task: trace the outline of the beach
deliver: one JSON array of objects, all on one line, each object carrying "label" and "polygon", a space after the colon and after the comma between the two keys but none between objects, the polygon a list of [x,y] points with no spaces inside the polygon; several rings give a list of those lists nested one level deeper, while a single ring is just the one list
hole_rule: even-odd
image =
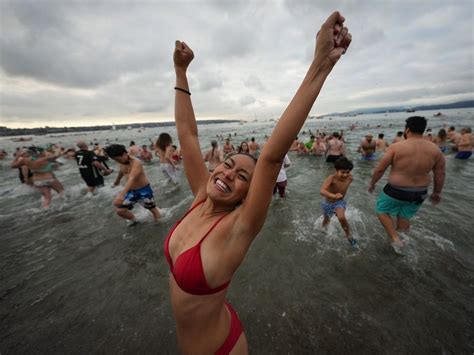
[{"label": "beach", "polygon": [[[426,201],[412,223],[412,230],[403,236],[407,244],[404,256],[394,252],[374,210],[377,194],[382,190],[388,174],[379,182],[373,195],[366,191],[375,162],[359,160],[356,148],[366,133],[383,133],[390,144],[397,131],[403,130],[404,119],[412,114],[402,112],[307,120],[299,140],[309,141],[309,131],[324,130],[329,133],[344,129],[348,156],[354,163],[354,180],[347,193],[347,218],[360,247],[351,249],[336,218],[332,219],[327,232],[321,228],[322,218],[320,188],[323,180],[335,170],[322,157],[289,155],[287,198],[273,200],[264,226],[235,275],[228,291],[228,300],[236,310],[245,329],[251,354],[356,353],[472,353],[474,349],[474,306],[474,248],[472,242],[474,194],[473,186],[474,160],[458,161],[451,152],[446,155],[446,180],[441,203],[435,207]],[[147,144],[166,129],[178,144],[175,127],[105,131],[34,137],[31,142],[14,142],[8,138],[0,139],[0,147],[10,152],[9,157],[0,162],[0,231],[0,354],[27,353],[77,354],[92,353],[178,353],[173,316],[168,293],[169,269],[163,253],[163,243],[171,227],[188,209],[193,199],[182,168],[178,171],[179,185],[175,186],[166,180],[155,156],[153,164],[144,166],[163,218],[154,223],[144,208],[133,209],[141,223],[129,228],[114,212],[113,199],[120,190],[111,186],[117,173],[105,178],[107,184],[94,196],[88,198],[75,161],[67,159],[55,174],[65,187],[65,199],[54,196],[50,209],[41,210],[38,192],[19,183],[16,170],[9,167],[13,150],[26,144],[44,145],[58,142],[67,149],[79,139],[103,144],[106,140],[126,145],[133,139],[138,145]],[[201,148],[206,151],[217,134],[230,135],[235,146],[252,137],[262,144],[275,122],[257,122],[199,126]],[[437,111],[416,112],[428,119],[434,135],[445,124],[461,127],[474,124],[473,108],[444,110],[442,116],[434,117]],[[347,127],[357,122],[358,128],[350,132]]]}]

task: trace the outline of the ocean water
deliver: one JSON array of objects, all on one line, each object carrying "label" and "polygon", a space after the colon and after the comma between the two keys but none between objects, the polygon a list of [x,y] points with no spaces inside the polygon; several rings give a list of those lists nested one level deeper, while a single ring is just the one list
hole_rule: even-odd
[{"label": "ocean water", "polygon": [[[441,204],[434,206],[426,201],[412,223],[412,230],[404,235],[407,245],[404,256],[395,254],[374,212],[376,198],[387,178],[379,182],[373,195],[366,190],[375,162],[359,161],[356,151],[359,141],[369,131],[373,134],[384,133],[389,141],[403,128],[407,112],[307,121],[303,129],[336,131],[357,122],[359,128],[347,134],[348,155],[354,162],[354,180],[347,194],[349,224],[359,242],[359,249],[350,247],[336,218],[332,220],[327,231],[320,227],[322,221],[320,185],[333,170],[322,157],[289,155],[287,199],[275,198],[270,208],[265,226],[251,247],[243,263],[233,278],[227,295],[244,326],[251,354],[363,353],[392,354],[407,353],[468,354],[474,352],[474,259],[472,210],[474,206],[474,159],[458,161],[447,155],[447,176]],[[106,186],[95,196],[87,198],[75,161],[66,161],[56,174],[67,190],[63,200],[55,194],[50,209],[41,210],[39,192],[18,183],[17,172],[9,167],[10,157],[0,163],[0,354],[30,353],[67,354],[103,353],[134,353],[173,354],[178,352],[168,290],[169,271],[163,252],[163,242],[174,222],[189,208],[192,197],[182,169],[179,173],[180,186],[169,184],[159,169],[157,160],[145,168],[163,218],[154,224],[147,211],[137,206],[134,211],[143,223],[130,229],[114,212],[112,202],[119,189],[111,187],[116,174],[106,177]],[[7,138],[0,138],[0,147],[12,152],[16,146],[61,142],[66,148],[82,138],[103,143],[106,139],[126,145],[133,139],[138,144],[146,144],[166,129],[176,139],[174,127],[161,129],[95,132],[35,137],[32,142],[16,143]],[[207,150],[216,134],[232,134],[234,145],[253,135],[260,144],[273,128],[274,122],[253,122],[245,124],[220,124],[199,127],[202,148]],[[474,109],[444,110],[444,116],[433,118],[433,111],[415,113],[427,116],[434,133],[444,124],[460,126],[474,124]]]}]

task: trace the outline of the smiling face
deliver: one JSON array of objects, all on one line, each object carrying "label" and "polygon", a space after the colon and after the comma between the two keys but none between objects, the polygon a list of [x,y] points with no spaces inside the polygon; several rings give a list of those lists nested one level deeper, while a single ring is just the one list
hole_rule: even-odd
[{"label": "smiling face", "polygon": [[351,170],[346,169],[336,170],[336,175],[338,179],[343,180],[347,179],[350,175],[351,174]]},{"label": "smiling face", "polygon": [[207,195],[215,202],[219,202],[234,206],[243,201],[247,195],[251,180],[256,164],[253,158],[242,154],[237,154],[228,158],[221,164],[215,168],[214,172],[210,175],[207,186]]}]

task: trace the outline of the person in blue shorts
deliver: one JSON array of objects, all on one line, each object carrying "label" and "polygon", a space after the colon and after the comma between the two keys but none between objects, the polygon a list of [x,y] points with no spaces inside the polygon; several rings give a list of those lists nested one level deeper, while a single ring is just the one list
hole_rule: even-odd
[{"label": "person in blue shorts", "polygon": [[121,217],[129,221],[128,225],[131,226],[137,224],[134,214],[131,211],[136,203],[140,204],[151,212],[155,220],[159,219],[160,215],[155,203],[152,189],[144,171],[142,162],[138,158],[131,156],[123,145],[114,144],[105,148],[105,151],[108,156],[119,164],[120,168],[118,175],[113,186],[118,186],[122,177],[126,177],[127,181],[122,191],[119,193],[114,201],[116,208],[116,213]]},{"label": "person in blue shorts", "polygon": [[324,218],[322,226],[325,227],[329,224],[331,218],[335,213],[345,233],[347,239],[352,246],[355,246],[357,242],[351,235],[350,227],[345,216],[346,204],[344,197],[353,179],[351,172],[354,164],[345,157],[339,157],[334,163],[336,173],[327,177],[320,190],[320,194],[325,197],[321,203],[323,211]]}]

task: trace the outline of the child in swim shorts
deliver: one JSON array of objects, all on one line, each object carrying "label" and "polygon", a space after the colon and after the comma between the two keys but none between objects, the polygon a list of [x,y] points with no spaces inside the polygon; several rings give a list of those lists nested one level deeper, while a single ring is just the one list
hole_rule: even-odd
[{"label": "child in swim shorts", "polygon": [[322,226],[325,227],[329,224],[331,218],[335,213],[345,233],[347,239],[352,246],[356,246],[357,242],[351,235],[350,227],[345,216],[346,204],[344,198],[349,187],[353,179],[351,172],[354,164],[345,157],[340,157],[334,162],[336,173],[327,177],[322,186],[320,192],[325,199],[320,203],[323,210],[324,218]]}]

